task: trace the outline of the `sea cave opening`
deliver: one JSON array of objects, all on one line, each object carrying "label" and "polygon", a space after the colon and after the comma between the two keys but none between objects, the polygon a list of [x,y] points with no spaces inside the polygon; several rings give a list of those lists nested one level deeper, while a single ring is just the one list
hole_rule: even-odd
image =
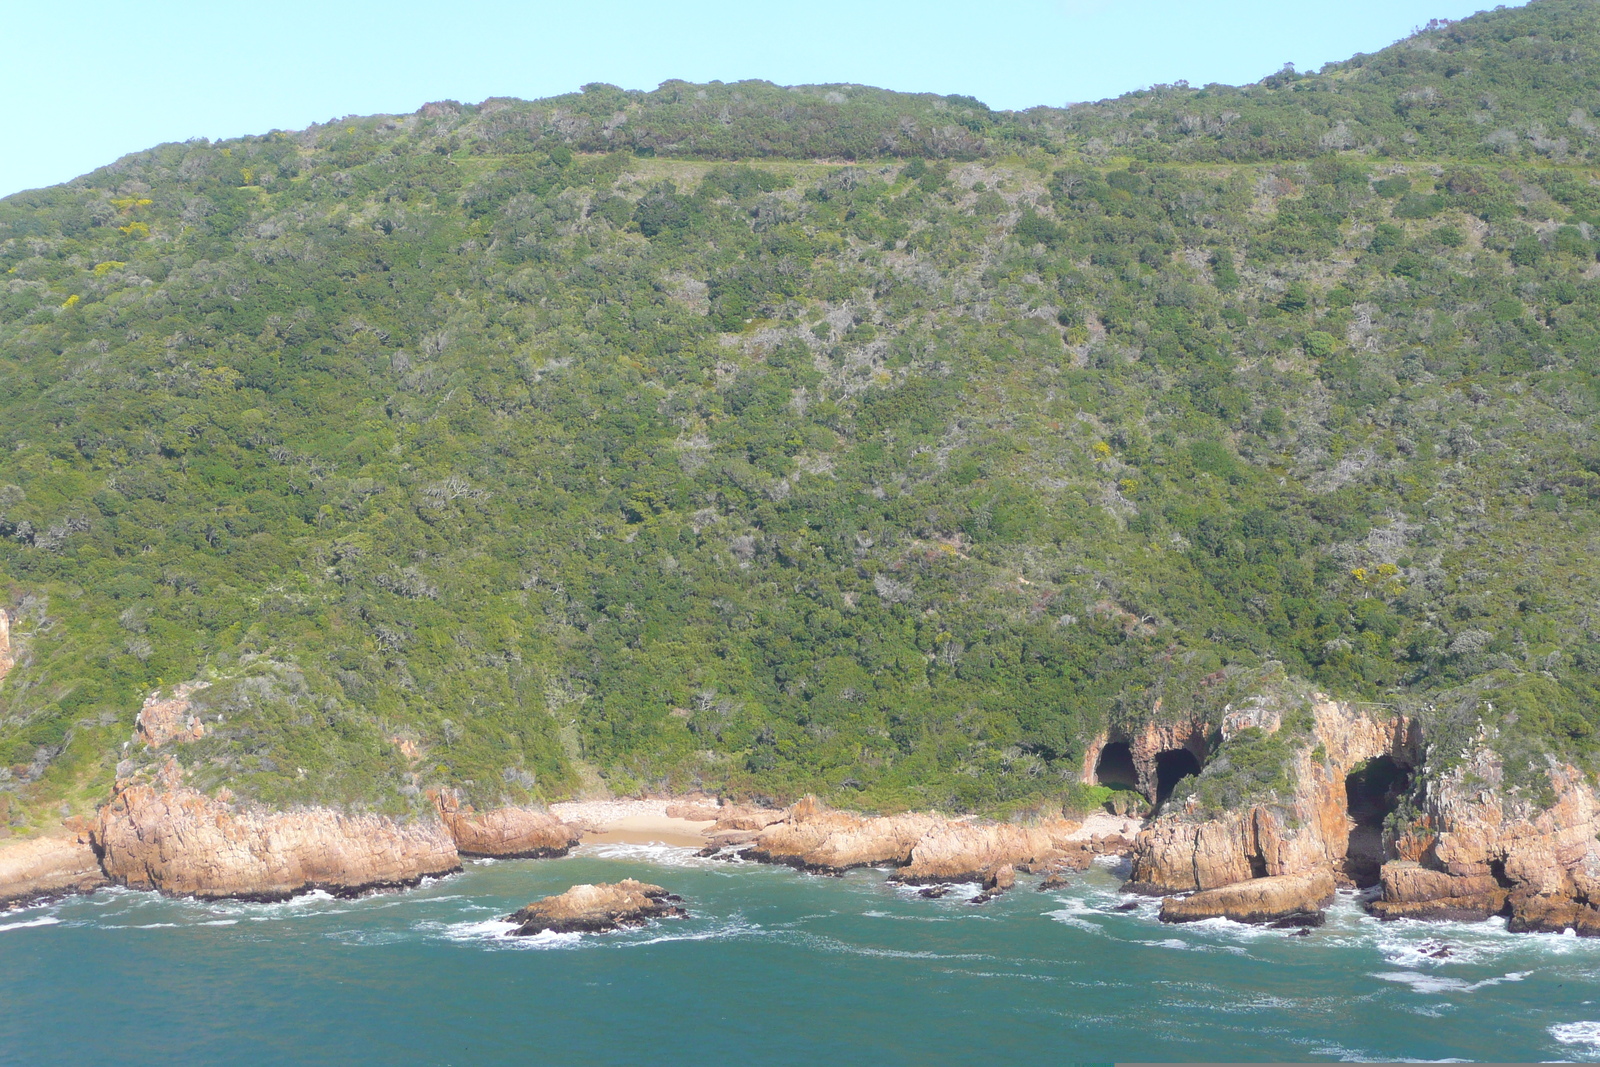
[{"label": "sea cave opening", "polygon": [[1159,752],[1155,759],[1157,783],[1157,805],[1164,804],[1180,780],[1200,773],[1201,767],[1198,759],[1190,750],[1180,748]]},{"label": "sea cave opening", "polygon": [[1347,811],[1352,822],[1346,858],[1346,872],[1359,888],[1378,884],[1380,869],[1384,859],[1382,842],[1383,826],[1387,817],[1396,807],[1410,785],[1410,772],[1388,755],[1380,755],[1357,765],[1346,777]]},{"label": "sea cave opening", "polygon": [[1128,742],[1107,743],[1101,750],[1095,768],[1095,784],[1116,789],[1138,789],[1138,775]]}]

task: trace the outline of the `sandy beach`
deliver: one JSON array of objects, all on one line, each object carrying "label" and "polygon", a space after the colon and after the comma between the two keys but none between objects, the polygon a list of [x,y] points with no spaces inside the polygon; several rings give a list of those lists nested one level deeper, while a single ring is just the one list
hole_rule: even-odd
[{"label": "sandy beach", "polygon": [[704,832],[714,825],[715,820],[698,821],[668,816],[665,809],[682,801],[663,799],[622,799],[618,800],[560,802],[550,805],[549,810],[563,820],[583,828],[585,843],[621,843],[640,844],[655,843],[699,848],[705,844]]}]

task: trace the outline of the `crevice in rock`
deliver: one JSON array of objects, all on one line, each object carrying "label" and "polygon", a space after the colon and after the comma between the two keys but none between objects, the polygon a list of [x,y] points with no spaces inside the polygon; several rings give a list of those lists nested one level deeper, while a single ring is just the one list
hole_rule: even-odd
[{"label": "crevice in rock", "polygon": [[1490,872],[1500,887],[1506,889],[1515,889],[1517,883],[1506,874],[1505,861],[1502,857],[1488,860]]}]

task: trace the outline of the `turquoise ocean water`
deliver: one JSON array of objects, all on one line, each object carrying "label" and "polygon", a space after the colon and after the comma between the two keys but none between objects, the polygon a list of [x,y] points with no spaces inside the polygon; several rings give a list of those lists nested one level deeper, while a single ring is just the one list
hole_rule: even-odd
[{"label": "turquoise ocean water", "polygon": [[[485,862],[412,891],[339,901],[317,893],[281,904],[199,903],[115,890],[0,916],[0,1062],[20,1064],[421,1063],[683,1064],[852,1062],[938,1064],[1029,1056],[1061,1060],[1600,1059],[1600,941],[1507,934],[1500,924],[1378,924],[1344,895],[1323,927],[1304,938],[1217,921],[1173,928],[1156,923],[1154,901],[1121,913],[1116,872],[1096,867],[1064,890],[1040,894],[1027,879],[1005,898],[974,908],[959,893],[924,901],[868,870],[831,880],[776,868],[695,859],[689,849],[599,844],[563,860]],[[692,918],[613,934],[508,938],[499,917],[531,900],[574,884],[632,876],[684,895]]]}]

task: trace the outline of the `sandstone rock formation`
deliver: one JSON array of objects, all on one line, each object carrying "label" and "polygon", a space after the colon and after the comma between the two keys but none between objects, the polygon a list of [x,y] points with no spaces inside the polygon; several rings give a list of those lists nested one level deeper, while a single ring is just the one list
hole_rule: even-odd
[{"label": "sandstone rock formation", "polygon": [[157,691],[146,697],[136,719],[136,737],[151,747],[158,748],[170,741],[188,742],[200,739],[206,732],[205,724],[193,713],[189,698],[196,692],[209,687],[209,683],[200,681],[182,683],[175,688],[171,696],[163,699]]},{"label": "sandstone rock formation", "polygon": [[1081,824],[1064,819],[1026,827],[1007,823],[980,825],[964,822],[943,822],[930,827],[912,848],[909,863],[892,877],[910,884],[984,880],[1001,867],[1024,865],[1043,869],[1075,864],[1076,856],[1069,860],[1068,853],[1080,855],[1085,851],[1067,839]]},{"label": "sandstone rock formation", "polygon": [[177,766],[170,759],[156,782],[119,782],[113,800],[101,809],[92,836],[106,875],[116,884],[202,898],[238,897],[274,901],[317,888],[343,895],[374,888],[416,885],[422,878],[460,869],[455,844],[441,823],[430,821],[404,822],[378,815],[348,815],[323,808],[290,813],[240,809],[183,786]]},{"label": "sandstone rock formation", "polygon": [[649,919],[665,917],[683,918],[688,914],[675,904],[681,900],[661,887],[629,879],[617,883],[583,884],[575,886],[561,894],[544,898],[528,905],[510,916],[507,920],[521,924],[513,933],[517,936],[526,936],[548,931],[559,932],[604,932],[627,926],[641,926]]},{"label": "sandstone rock formation", "polygon": [[859,866],[904,866],[910,862],[912,850],[927,831],[944,820],[922,812],[882,817],[867,817],[824,809],[814,797],[806,797],[789,808],[783,820],[763,828],[747,856],[760,862],[777,863],[823,873],[837,873]]},{"label": "sandstone rock formation", "polygon": [[455,793],[447,790],[432,794],[441,819],[461,855],[506,858],[546,858],[566,855],[581,839],[581,830],[548,813],[527,808],[503,807],[477,813],[471,805],[463,804]]},{"label": "sandstone rock formation", "polygon": [[1331,871],[1320,869],[1304,874],[1261,878],[1207,890],[1185,897],[1169,897],[1163,900],[1160,915],[1162,922],[1179,923],[1221,917],[1244,923],[1268,923],[1318,915],[1334,896],[1335,886]]},{"label": "sandstone rock formation", "polygon": [[70,835],[10,841],[0,845],[0,911],[57,896],[89,891],[108,884],[97,856],[86,838]]},{"label": "sandstone rock formation", "polygon": [[[1145,798],[1153,800],[1157,795],[1157,755],[1162,752],[1180,749],[1190,752],[1202,766],[1207,757],[1210,728],[1204,721],[1194,718],[1165,722],[1153,718],[1135,733],[1107,732],[1094,739],[1086,750],[1083,763],[1082,780],[1093,783],[1099,758],[1106,745],[1121,742],[1128,744],[1136,774],[1136,788]],[[1153,712],[1159,714],[1162,702],[1157,700]]]},{"label": "sandstone rock formation", "polygon": [[[1346,776],[1356,765],[1375,756],[1386,755],[1409,767],[1417,762],[1415,732],[1405,719],[1371,715],[1318,695],[1311,706],[1314,722],[1312,735],[1294,756],[1292,796],[1226,813],[1214,819],[1198,819],[1187,811],[1164,811],[1137,838],[1131,890],[1157,895],[1201,891],[1262,877],[1300,874],[1318,870],[1342,872],[1349,845],[1351,822],[1347,813]],[[1253,720],[1247,725],[1265,728]]]},{"label": "sandstone rock formation", "polygon": [[1600,798],[1579,770],[1548,757],[1546,768],[1554,802],[1542,807],[1506,787],[1503,764],[1490,738],[1483,733],[1469,742],[1466,757],[1446,772],[1423,783],[1417,819],[1391,843],[1396,857],[1382,869],[1382,897],[1370,906],[1381,917],[1476,919],[1506,912],[1509,930],[1561,932],[1569,928],[1582,935],[1600,935]]}]

